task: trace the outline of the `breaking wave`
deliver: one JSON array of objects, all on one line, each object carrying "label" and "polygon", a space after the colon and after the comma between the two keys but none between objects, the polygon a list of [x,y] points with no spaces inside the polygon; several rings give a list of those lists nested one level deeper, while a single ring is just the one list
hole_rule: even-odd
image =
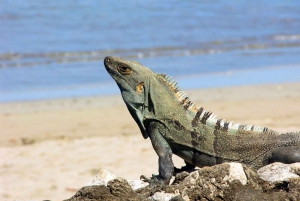
[{"label": "breaking wave", "polygon": [[300,47],[300,35],[295,34],[293,35],[275,35],[264,38],[250,38],[222,41],[201,42],[191,45],[193,46],[179,47],[174,46],[166,47],[154,47],[150,48],[128,49],[97,50],[93,51],[62,52],[34,53],[4,53],[0,54],[0,68],[11,67],[27,67],[44,65],[48,65],[54,63],[62,63],[85,62],[101,61],[106,55],[114,55],[129,59],[153,57],[174,56],[187,56],[192,55],[215,54],[223,52],[233,51],[256,50],[267,50],[273,48],[279,48]]}]

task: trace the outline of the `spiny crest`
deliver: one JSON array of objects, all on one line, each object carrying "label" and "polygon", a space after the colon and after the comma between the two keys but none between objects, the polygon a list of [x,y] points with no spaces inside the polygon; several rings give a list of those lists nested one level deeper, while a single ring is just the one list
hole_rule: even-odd
[{"label": "spiny crest", "polygon": [[180,91],[179,87],[177,85],[178,83],[172,79],[172,77],[165,74],[161,74],[157,73],[158,77],[162,79],[176,94],[179,90]]},{"label": "spiny crest", "polygon": [[242,133],[246,134],[250,132],[259,133],[263,133],[268,134],[266,133],[273,134],[277,134],[276,132],[271,130],[266,127],[262,127],[253,125],[248,125],[234,124],[231,122],[227,121],[224,119],[217,119],[215,114],[209,111],[204,111],[203,107],[199,108],[192,122],[192,126],[195,127],[200,123],[209,127],[209,128],[227,132],[233,135],[238,134],[242,134]]},{"label": "spiny crest", "polygon": [[180,89],[177,85],[178,83],[172,79],[172,77],[165,74],[161,74],[157,73],[158,77],[165,82],[167,86],[174,92],[177,97],[179,101],[183,106],[186,110],[189,109],[195,111],[197,109],[195,105],[192,103],[188,97],[186,97],[184,92],[180,90]]},{"label": "spiny crest", "polygon": [[165,74],[157,74],[160,79],[164,81],[169,88],[174,92],[178,99],[181,105],[183,105],[184,109],[191,111],[196,114],[195,115],[195,116],[191,123],[193,127],[197,127],[199,123],[203,124],[213,129],[229,132],[227,133],[235,135],[233,134],[249,133],[249,131],[257,133],[264,133],[277,134],[276,132],[269,129],[265,127],[256,126],[252,125],[248,125],[234,124],[231,122],[224,120],[226,119],[221,119],[215,118],[218,116],[213,113],[209,111],[205,111],[202,107],[198,108],[192,102],[179,88],[177,85],[177,82],[172,80],[172,77]]}]

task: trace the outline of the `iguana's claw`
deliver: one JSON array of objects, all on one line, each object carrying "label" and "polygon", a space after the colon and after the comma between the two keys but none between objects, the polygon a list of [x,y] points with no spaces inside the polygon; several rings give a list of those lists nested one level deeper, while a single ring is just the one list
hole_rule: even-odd
[{"label": "iguana's claw", "polygon": [[148,182],[150,187],[153,188],[161,187],[165,186],[165,181],[158,176],[157,176],[153,174],[151,177],[151,178],[146,177],[145,175],[141,175],[140,178],[142,181],[147,182]]},{"label": "iguana's claw", "polygon": [[141,175],[140,177],[140,181],[141,180],[145,182],[150,183],[151,182],[151,178],[146,177],[145,175]]}]

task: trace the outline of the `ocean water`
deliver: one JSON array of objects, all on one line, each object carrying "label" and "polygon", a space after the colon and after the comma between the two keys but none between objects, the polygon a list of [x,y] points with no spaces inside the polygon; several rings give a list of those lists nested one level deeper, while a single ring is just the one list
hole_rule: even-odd
[{"label": "ocean water", "polygon": [[76,1],[72,0],[56,1],[41,1],[1,0],[0,5],[0,102],[35,100],[39,99],[117,94],[119,90],[103,67],[103,58],[108,55],[118,56],[133,60],[137,60],[154,71],[171,75],[177,80],[182,89],[193,88],[300,81],[300,1],[222,1],[160,1],[156,0],[100,1],[96,0]]}]

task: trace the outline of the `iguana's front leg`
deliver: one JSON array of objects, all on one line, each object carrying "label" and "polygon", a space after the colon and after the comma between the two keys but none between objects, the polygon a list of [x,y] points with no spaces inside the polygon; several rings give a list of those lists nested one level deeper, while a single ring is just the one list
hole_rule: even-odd
[{"label": "iguana's front leg", "polygon": [[166,140],[162,137],[161,132],[164,132],[164,125],[159,122],[155,121],[151,121],[146,127],[148,133],[151,140],[152,145],[157,154],[159,158],[159,173],[158,177],[152,177],[150,182],[150,186],[154,186],[161,185],[169,184],[171,178],[173,174],[174,169],[174,165],[172,159],[172,151],[169,145]]}]

